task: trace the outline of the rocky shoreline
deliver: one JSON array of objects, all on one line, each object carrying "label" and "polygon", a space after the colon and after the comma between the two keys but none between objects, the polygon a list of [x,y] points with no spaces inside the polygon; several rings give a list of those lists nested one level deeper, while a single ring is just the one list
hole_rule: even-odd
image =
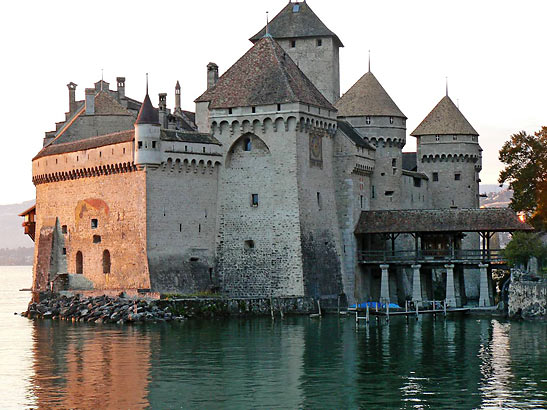
[{"label": "rocky shoreline", "polygon": [[34,302],[29,303],[28,310],[20,315],[32,319],[37,318],[41,319],[64,320],[76,322],[113,323],[121,324],[125,323],[182,321],[186,319],[185,315],[174,315],[169,307],[162,309],[157,306],[155,300],[133,299],[118,297],[101,296],[95,297],[82,297],[76,295],[70,297],[66,296],[50,297],[38,303]]},{"label": "rocky shoreline", "polygon": [[40,302],[30,302],[27,311],[20,314],[30,319],[68,320],[74,322],[113,323],[122,324],[127,323],[183,321],[190,318],[205,318],[255,316],[264,316],[281,317],[285,315],[314,313],[316,309],[316,302],[311,298],[295,297],[238,299],[214,298],[159,299],[139,299],[129,298],[122,294],[116,297],[108,296],[85,296],[79,295],[69,296],[52,293],[40,298]]}]

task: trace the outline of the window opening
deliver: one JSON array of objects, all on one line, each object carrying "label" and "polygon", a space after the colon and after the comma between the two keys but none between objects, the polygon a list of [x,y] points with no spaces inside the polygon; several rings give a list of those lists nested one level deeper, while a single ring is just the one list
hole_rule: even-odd
[{"label": "window opening", "polygon": [[229,114],[232,114],[233,112],[232,108],[229,108]]},{"label": "window opening", "polygon": [[103,265],[103,274],[110,274],[111,270],[111,260],[110,253],[108,250],[104,250],[103,253],[103,261],[102,259]]},{"label": "window opening", "polygon": [[371,186],[371,194],[372,198],[375,198],[375,186],[373,186],[375,185]]},{"label": "window opening", "polygon": [[63,234],[67,234],[67,225],[62,225],[61,229]]},{"label": "window opening", "polygon": [[78,251],[76,254],[76,274],[83,274],[83,255],[81,251]]},{"label": "window opening", "polygon": [[390,120],[390,124],[393,124],[394,122],[393,116],[392,118],[391,116],[389,122]]},{"label": "window opening", "polygon": [[322,39],[317,39],[317,46],[320,47],[322,46]]},{"label": "window opening", "polygon": [[439,135],[435,135],[435,140],[438,141],[440,140],[440,136]]},{"label": "window opening", "polygon": [[259,199],[258,194],[252,194],[251,197],[251,206],[256,207],[259,205]]},{"label": "window opening", "polygon": [[290,40],[290,46],[291,48],[295,48],[296,46],[296,40]]},{"label": "window opening", "polygon": [[461,179],[461,174],[459,173],[455,173],[454,178],[456,181],[462,180]]},{"label": "window opening", "polygon": [[394,193],[394,191],[385,191],[385,195],[388,196],[392,196]]},{"label": "window opening", "polygon": [[360,208],[363,209],[364,207],[364,196],[362,195],[360,195]]},{"label": "window opening", "polygon": [[281,111],[281,104],[277,104],[277,111]]},{"label": "window opening", "polygon": [[439,181],[439,176],[438,172],[433,172],[433,181],[435,182]]},{"label": "window opening", "polygon": [[65,255],[67,254],[67,251],[65,247],[63,248],[62,249],[62,254]]},{"label": "window opening", "polygon": [[99,235],[93,235],[93,243],[96,244],[101,243],[101,236]]},{"label": "window opening", "polygon": [[396,158],[392,158],[392,167],[396,167],[397,166],[397,162]]},{"label": "window opening", "polygon": [[142,149],[142,144],[143,146],[142,142],[143,141],[138,141],[138,149]]},{"label": "window opening", "polygon": [[94,229],[98,228],[98,219],[91,219],[91,228]]},{"label": "window opening", "polygon": [[255,244],[253,240],[248,240],[244,241],[244,247],[246,250],[250,250],[255,248]]},{"label": "window opening", "polygon": [[252,113],[256,113],[256,107],[253,106],[252,109]]},{"label": "window opening", "polygon": [[419,187],[417,188],[421,187],[421,179],[419,178],[413,178],[414,180],[414,187]]},{"label": "window opening", "polygon": [[293,4],[293,13],[298,13],[300,10],[300,6],[299,4],[295,4],[294,6]]},{"label": "window opening", "polygon": [[322,200],[320,192],[317,192],[317,204],[320,211],[322,208]]},{"label": "window opening", "polygon": [[371,124],[371,119],[368,115],[366,118],[366,124],[369,125]]},{"label": "window opening", "polygon": [[156,141],[152,141],[152,148],[155,149],[156,147]]},{"label": "window opening", "polygon": [[244,151],[251,151],[252,147],[252,143],[250,138],[245,138],[244,143]]},{"label": "window opening", "polygon": [[206,147],[203,147],[203,153],[207,152],[206,151]]}]

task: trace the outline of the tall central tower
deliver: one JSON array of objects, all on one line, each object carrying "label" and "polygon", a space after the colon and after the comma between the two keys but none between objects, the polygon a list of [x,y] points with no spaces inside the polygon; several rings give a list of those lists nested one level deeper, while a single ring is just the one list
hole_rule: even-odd
[{"label": "tall central tower", "polygon": [[339,50],[343,45],[337,35],[330,30],[326,26],[311,9],[305,1],[301,2],[289,2],[270,23],[249,40],[255,43],[267,34],[271,35],[279,44],[330,103],[334,104],[340,97],[340,83]]}]

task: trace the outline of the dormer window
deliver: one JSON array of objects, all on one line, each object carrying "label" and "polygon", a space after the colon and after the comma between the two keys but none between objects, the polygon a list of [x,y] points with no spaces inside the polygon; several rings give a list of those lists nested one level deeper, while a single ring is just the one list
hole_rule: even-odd
[{"label": "dormer window", "polygon": [[366,119],[366,124],[369,125],[371,124],[371,120],[370,116],[367,116]]},{"label": "dormer window", "polygon": [[293,13],[298,13],[300,10],[300,5],[298,4],[294,4],[293,7]]}]

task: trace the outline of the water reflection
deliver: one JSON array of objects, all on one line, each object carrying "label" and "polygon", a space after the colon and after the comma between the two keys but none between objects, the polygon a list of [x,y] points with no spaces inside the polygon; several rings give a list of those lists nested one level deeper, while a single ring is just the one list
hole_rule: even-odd
[{"label": "water reflection", "polygon": [[418,321],[392,320],[390,324],[374,322],[356,332],[354,320],[331,317],[315,320],[303,317],[273,321],[269,319],[206,321],[192,321],[178,325],[161,325],[126,327],[36,321],[32,326],[34,375],[31,381],[33,399],[38,407],[85,408],[313,408],[434,408],[545,407],[547,381],[545,337],[546,326],[539,324],[509,324],[493,320],[422,318]]}]

